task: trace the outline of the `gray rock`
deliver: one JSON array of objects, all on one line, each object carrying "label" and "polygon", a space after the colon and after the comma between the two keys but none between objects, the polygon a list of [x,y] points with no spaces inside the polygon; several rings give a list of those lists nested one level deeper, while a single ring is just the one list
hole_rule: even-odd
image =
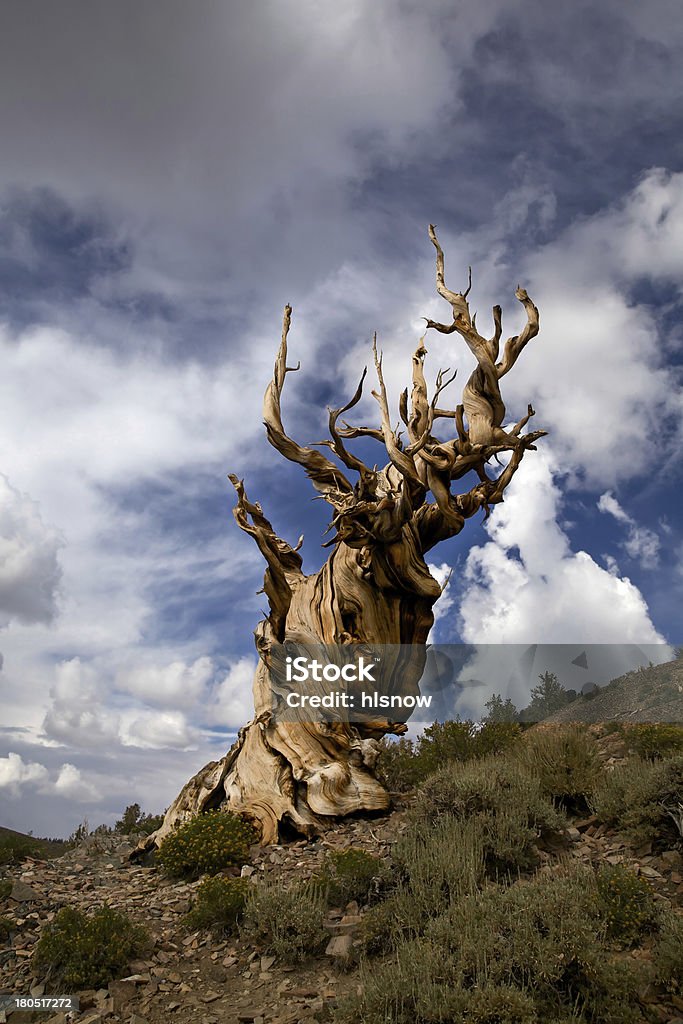
[{"label": "gray rock", "polygon": [[115,1013],[119,1013],[132,999],[135,995],[136,991],[136,981],[126,980],[111,981],[108,989],[113,1005],[113,1009]]},{"label": "gray rock", "polygon": [[20,880],[18,880],[13,883],[12,889],[10,894],[10,898],[18,902],[23,902],[42,901],[45,897],[39,892]]},{"label": "gray rock", "polygon": [[326,956],[345,958],[349,956],[353,945],[353,937],[349,934],[345,934],[332,937],[325,950]]}]

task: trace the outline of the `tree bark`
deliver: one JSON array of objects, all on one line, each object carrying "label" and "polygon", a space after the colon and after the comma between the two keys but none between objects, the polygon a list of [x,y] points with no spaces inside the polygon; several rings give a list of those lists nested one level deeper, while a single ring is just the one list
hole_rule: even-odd
[{"label": "tree bark", "polygon": [[[407,445],[393,428],[376,339],[373,346],[381,427],[338,426],[339,417],[360,402],[366,372],[350,402],[329,414],[330,439],[320,443],[330,449],[336,461],[289,438],[282,423],[280,399],[287,372],[287,343],[292,308],[285,307],[281,344],[264,400],[264,418],[268,439],[285,458],[301,464],[317,490],[333,508],[331,554],[319,572],[305,577],[298,549],[278,537],[258,504],[248,500],[242,481],[230,478],[237,491],[236,522],[255,540],[267,563],[263,587],[271,610],[254,632],[259,660],[253,686],[255,717],[241,730],[234,745],[220,761],[210,763],[188,782],[167,812],[161,828],[141,842],[138,854],[160,843],[177,824],[215,806],[246,815],[259,826],[263,843],[275,842],[288,830],[311,836],[347,814],[388,810],[390,797],[374,775],[381,736],[406,732],[405,723],[379,716],[358,721],[310,722],[308,712],[289,722],[275,716],[269,667],[274,646],[289,642],[299,645],[415,645],[416,655],[406,685],[417,691],[427,638],[441,587],[428,570],[424,555],[436,544],[460,532],[469,517],[500,501],[524,454],[545,431],[521,434],[534,409],[507,431],[503,426],[505,411],[498,384],[538,329],[538,311],[522,288],[516,294],[527,314],[527,326],[507,342],[502,360],[497,361],[502,322],[500,306],[493,307],[494,335],[487,340],[478,333],[464,293],[453,293],[445,286],[443,254],[432,225],[429,234],[437,252],[437,290],[452,305],[453,323],[446,325],[427,320],[427,327],[462,336],[478,362],[463,391],[463,402],[452,411],[438,407],[438,398],[451,381],[440,371],[430,402],[423,367],[426,350],[422,338],[412,358],[412,386],[410,408],[407,389],[400,398],[399,411],[407,432]],[[346,447],[347,440],[368,435],[382,444],[390,461],[383,469],[369,468]],[[453,420],[456,436],[441,440],[434,434],[436,419]],[[507,464],[496,477],[486,474],[487,462],[502,453],[509,453]],[[472,471],[477,482],[465,493],[453,494],[452,484]],[[353,485],[345,474],[348,469],[358,476]]]}]

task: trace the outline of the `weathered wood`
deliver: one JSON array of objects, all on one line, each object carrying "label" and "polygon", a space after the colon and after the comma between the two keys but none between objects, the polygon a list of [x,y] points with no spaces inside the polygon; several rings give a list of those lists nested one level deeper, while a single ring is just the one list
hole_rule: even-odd
[{"label": "weathered wood", "polygon": [[[281,415],[281,398],[287,372],[287,349],[292,309],[285,307],[281,341],[271,381],[264,395],[263,416],[269,442],[287,459],[302,465],[314,486],[333,509],[331,554],[319,572],[305,577],[298,550],[277,536],[258,504],[249,501],[242,482],[231,476],[238,497],[234,513],[238,526],[253,537],[266,561],[264,588],[270,611],[254,632],[259,659],[253,687],[255,713],[225,757],[201,770],[184,788],[166,814],[162,827],[140,845],[142,849],[158,844],[174,825],[216,805],[246,814],[260,826],[263,843],[275,842],[286,827],[307,835],[321,830],[343,814],[386,810],[390,798],[373,774],[381,735],[406,732],[405,724],[380,717],[361,723],[314,723],[304,720],[276,721],[272,713],[272,694],[267,664],[274,645],[288,641],[306,645],[343,644],[424,645],[433,622],[432,608],[442,589],[429,572],[424,556],[435,544],[462,531],[467,519],[503,500],[504,492],[525,454],[545,432],[520,433],[534,412],[532,408],[508,431],[503,426],[505,411],[499,380],[511,369],[528,341],[538,333],[538,310],[521,287],[515,293],[528,315],[523,331],[507,340],[501,361],[497,359],[502,328],[501,308],[493,307],[494,332],[490,340],[479,335],[467,301],[472,279],[464,293],[453,292],[445,285],[443,252],[432,225],[428,231],[436,250],[437,290],[453,307],[453,323],[445,325],[428,320],[426,328],[461,335],[478,362],[465,386],[461,405],[451,411],[436,404],[451,380],[440,370],[431,401],[423,369],[427,351],[422,337],[412,359],[412,392],[402,394],[398,408],[410,442],[405,446],[393,426],[376,337],[373,346],[381,427],[338,425],[340,417],[361,400],[366,371],[349,403],[329,413],[330,438],[321,442],[357,480],[352,484],[341,467],[319,451],[299,445],[286,432]],[[371,468],[346,448],[346,441],[365,435],[381,442],[390,461],[383,469]],[[496,478],[486,474],[487,462],[502,453],[510,453],[507,465]],[[453,494],[453,483],[473,470],[477,481],[467,492]],[[452,436],[442,439],[433,434],[436,419],[453,420]]]}]

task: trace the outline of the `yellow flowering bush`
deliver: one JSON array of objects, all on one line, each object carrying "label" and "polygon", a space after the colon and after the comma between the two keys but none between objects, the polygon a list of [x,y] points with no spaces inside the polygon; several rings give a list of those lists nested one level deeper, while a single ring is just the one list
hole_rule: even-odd
[{"label": "yellow flowering bush", "polygon": [[214,875],[230,865],[243,863],[248,859],[249,847],[257,841],[258,835],[254,827],[244,819],[230,812],[210,811],[198,816],[180,826],[162,841],[157,855],[158,861],[166,873],[172,877],[198,878],[202,874]]},{"label": "yellow flowering bush", "polygon": [[608,936],[625,948],[633,946],[647,933],[656,930],[658,919],[658,909],[651,889],[647,882],[625,866],[619,864],[601,866],[596,877],[601,915],[607,926]]},{"label": "yellow flowering bush", "polygon": [[656,761],[683,753],[683,726],[671,723],[641,723],[630,727],[625,734],[626,743],[629,749],[636,752],[642,758],[652,761]]}]

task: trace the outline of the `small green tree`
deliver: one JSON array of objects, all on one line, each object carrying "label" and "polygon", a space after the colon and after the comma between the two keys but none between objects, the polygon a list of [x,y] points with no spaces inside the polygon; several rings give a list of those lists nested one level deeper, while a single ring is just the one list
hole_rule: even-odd
[{"label": "small green tree", "polygon": [[123,813],[122,818],[116,822],[115,831],[126,834],[133,832],[139,822],[142,815],[141,808],[138,802],[127,806]]},{"label": "small green tree", "polygon": [[570,695],[559,681],[555,673],[547,671],[539,675],[539,684],[531,689],[531,703],[520,712],[520,721],[525,722],[539,721],[551,715],[565,706],[569,701]]},{"label": "small green tree", "polygon": [[501,695],[494,693],[489,701],[485,702],[485,707],[488,711],[487,716],[483,720],[488,723],[513,723],[518,721],[519,716],[516,708],[512,701],[508,697],[504,702]]},{"label": "small green tree", "polygon": [[163,820],[164,815],[154,815],[147,813],[142,813],[139,803],[135,803],[126,807],[120,820],[116,822],[115,831],[123,834],[142,833],[147,835],[159,828]]}]

